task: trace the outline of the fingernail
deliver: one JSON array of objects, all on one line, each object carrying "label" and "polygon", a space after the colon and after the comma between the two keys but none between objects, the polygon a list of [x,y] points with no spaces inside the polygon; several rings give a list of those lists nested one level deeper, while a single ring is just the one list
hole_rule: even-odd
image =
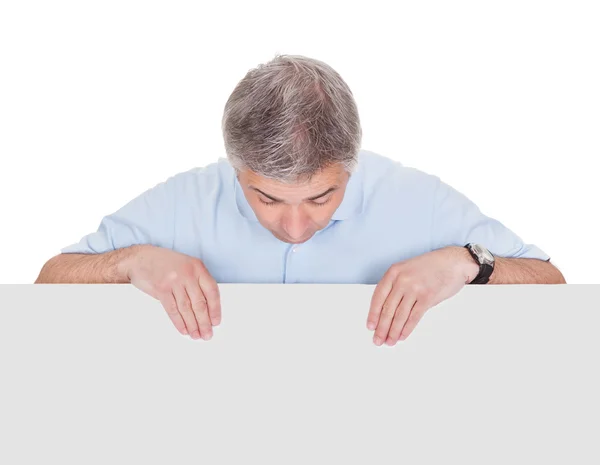
[{"label": "fingernail", "polygon": [[367,326],[369,330],[371,330],[375,329],[375,323],[372,322],[368,322]]},{"label": "fingernail", "polygon": [[196,330],[192,333],[191,337],[194,339],[198,339],[200,336],[200,334],[198,330]]},{"label": "fingernail", "polygon": [[182,334],[187,335],[188,333],[187,328],[183,328],[182,333]]},{"label": "fingernail", "polygon": [[386,340],[386,344],[389,346],[393,345],[393,341],[389,338]]},{"label": "fingernail", "polygon": [[205,341],[206,340],[210,340],[212,337],[212,332],[208,333],[205,333],[203,337]]},{"label": "fingernail", "polygon": [[380,338],[379,337],[375,337],[374,339],[374,343],[379,346],[380,344],[381,346],[381,342],[382,342]]}]

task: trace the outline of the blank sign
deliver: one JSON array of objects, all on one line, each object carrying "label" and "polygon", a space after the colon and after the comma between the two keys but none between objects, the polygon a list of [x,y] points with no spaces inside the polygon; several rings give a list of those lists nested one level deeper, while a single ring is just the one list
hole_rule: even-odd
[{"label": "blank sign", "polygon": [[600,463],[599,285],[507,285],[467,286],[455,296],[430,309],[405,341],[377,347],[365,325],[374,285],[310,285],[220,284],[223,318],[210,341],[194,340],[177,332],[159,302],[130,285],[1,285],[2,307],[0,314],[0,464],[208,463],[213,464],[250,463],[273,464],[340,463],[472,464],[509,463]]}]

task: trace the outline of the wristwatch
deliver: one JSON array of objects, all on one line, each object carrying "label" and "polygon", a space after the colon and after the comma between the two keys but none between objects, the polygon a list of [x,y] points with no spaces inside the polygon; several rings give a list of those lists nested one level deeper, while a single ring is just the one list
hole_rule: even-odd
[{"label": "wristwatch", "polygon": [[471,255],[480,267],[479,274],[468,284],[487,284],[494,269],[495,260],[493,254],[485,247],[479,244],[468,243],[464,247],[468,249]]}]

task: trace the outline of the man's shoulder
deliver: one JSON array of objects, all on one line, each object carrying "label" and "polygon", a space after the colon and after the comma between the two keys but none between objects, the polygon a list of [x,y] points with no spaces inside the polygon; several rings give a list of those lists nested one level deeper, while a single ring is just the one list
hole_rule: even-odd
[{"label": "man's shoulder", "polygon": [[208,181],[222,179],[232,173],[232,168],[227,159],[222,157],[205,165],[193,167],[187,170],[178,172],[172,175],[169,179],[176,178],[179,180],[184,179],[202,179]]},{"label": "man's shoulder", "polygon": [[399,161],[372,151],[371,150],[361,149],[359,153],[359,170],[362,174],[365,187],[367,188],[383,190],[387,187],[395,189],[398,188],[413,190],[434,187],[439,178],[432,174],[418,168],[406,165]]},{"label": "man's shoulder", "polygon": [[202,166],[197,166],[184,171],[178,172],[168,177],[165,181],[166,184],[175,189],[177,193],[189,193],[190,190],[201,191],[205,192],[217,189],[220,190],[232,183],[233,169],[226,158],[220,158],[216,161]]}]

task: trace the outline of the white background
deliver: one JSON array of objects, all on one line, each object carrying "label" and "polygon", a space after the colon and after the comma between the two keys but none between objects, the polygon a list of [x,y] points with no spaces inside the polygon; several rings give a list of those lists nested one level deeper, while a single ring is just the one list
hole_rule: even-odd
[{"label": "white background", "polygon": [[279,53],[301,54],[323,60],[340,72],[355,94],[364,130],[363,147],[437,175],[477,203],[483,212],[503,222],[525,240],[547,251],[570,283],[599,283],[598,252],[598,159],[600,152],[600,14],[594,1],[412,2],[246,2],[64,1],[42,2],[3,0],[0,7],[0,222],[0,283],[32,283],[46,260],[59,253],[59,249],[96,230],[103,217],[172,174],[215,161],[224,154],[220,125],[223,106],[231,91],[249,69]]}]

